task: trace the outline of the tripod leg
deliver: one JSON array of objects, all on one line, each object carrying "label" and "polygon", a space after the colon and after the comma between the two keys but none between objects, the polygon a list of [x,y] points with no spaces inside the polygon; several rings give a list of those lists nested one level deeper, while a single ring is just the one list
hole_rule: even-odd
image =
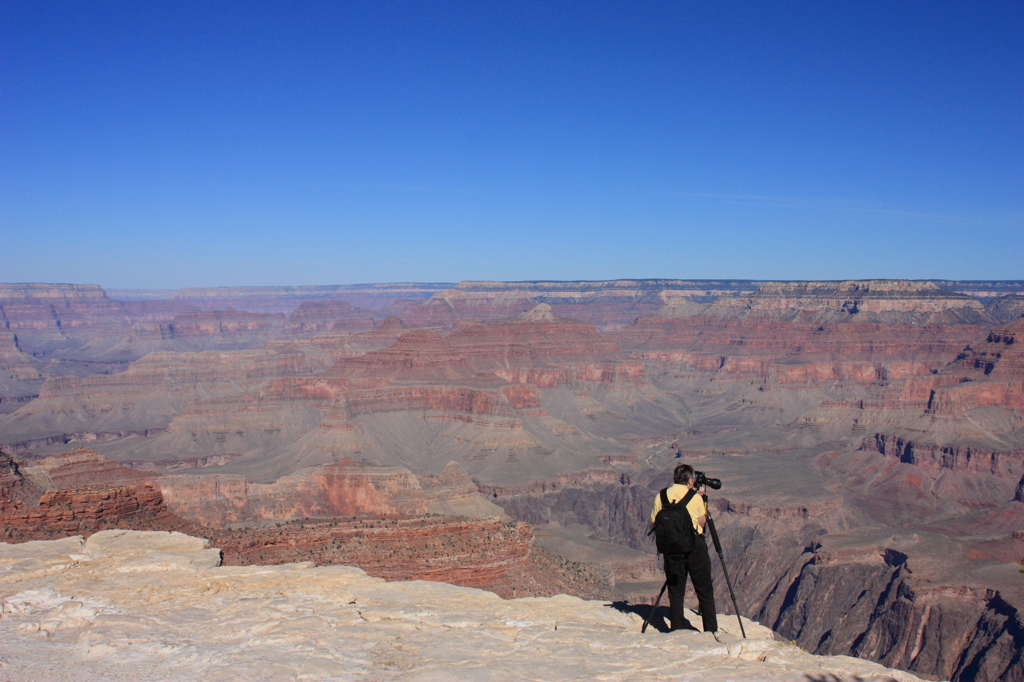
[{"label": "tripod leg", "polygon": [[659,593],[655,602],[644,621],[641,631],[642,635],[645,632],[653,615],[656,610],[667,587],[667,578]]},{"label": "tripod leg", "polygon": [[727,571],[725,562],[718,535],[712,517],[708,508],[706,525],[711,534],[714,546],[719,557],[730,594],[743,639],[746,638],[745,632],[739,612],[733,589],[729,575]]}]

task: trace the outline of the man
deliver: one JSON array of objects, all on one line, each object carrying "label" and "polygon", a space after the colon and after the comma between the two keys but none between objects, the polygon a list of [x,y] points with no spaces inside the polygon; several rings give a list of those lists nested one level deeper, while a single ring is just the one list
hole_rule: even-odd
[{"label": "man", "polygon": [[[711,572],[711,564],[704,535],[704,531],[707,520],[707,509],[703,495],[705,491],[703,485],[690,499],[686,506],[696,534],[694,549],[686,554],[665,554],[664,563],[670,606],[671,630],[687,629],[696,630],[684,616],[684,599],[687,574],[692,581],[698,602],[705,632],[717,632],[717,621]],[[693,488],[694,468],[687,464],[679,464],[673,472],[674,484],[665,490],[669,503],[681,502]],[[652,526],[662,506],[660,492],[655,498],[651,518]]]}]

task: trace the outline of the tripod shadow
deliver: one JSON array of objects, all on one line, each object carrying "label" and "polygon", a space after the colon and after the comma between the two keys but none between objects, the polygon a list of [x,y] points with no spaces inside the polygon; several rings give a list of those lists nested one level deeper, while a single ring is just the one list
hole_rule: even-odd
[{"label": "tripod shadow", "polygon": [[[605,605],[608,607],[624,613],[635,613],[643,619],[646,619],[651,612],[652,604],[633,604],[627,601],[622,600]],[[651,615],[649,627],[657,630],[658,632],[667,633],[671,631],[670,622],[670,611],[668,606],[658,606],[657,610]]]}]

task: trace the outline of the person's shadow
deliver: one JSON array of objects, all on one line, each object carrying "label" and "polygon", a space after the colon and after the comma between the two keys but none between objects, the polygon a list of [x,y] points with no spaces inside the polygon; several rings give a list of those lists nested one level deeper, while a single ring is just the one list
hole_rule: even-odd
[{"label": "person's shadow", "polygon": [[[651,612],[652,604],[633,604],[626,601],[622,600],[606,604],[607,607],[612,608],[624,613],[634,613],[638,615],[645,620]],[[658,632],[667,633],[671,631],[670,622],[670,611],[668,606],[658,606],[655,612],[651,615],[649,627],[657,630]]]}]

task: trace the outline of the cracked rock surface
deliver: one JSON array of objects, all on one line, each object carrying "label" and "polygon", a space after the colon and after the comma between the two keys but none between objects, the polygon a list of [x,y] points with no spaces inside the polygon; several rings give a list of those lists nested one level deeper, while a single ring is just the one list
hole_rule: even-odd
[{"label": "cracked rock surface", "polygon": [[368,680],[712,680],[917,680],[913,675],[854,658],[813,656],[790,644],[774,641],[769,630],[745,620],[748,639],[740,639],[735,617],[723,617],[722,633],[685,632],[640,634],[641,618],[604,602],[565,596],[503,600],[491,592],[423,581],[389,583],[351,567],[316,567],[309,563],[268,566],[222,567],[206,540],[175,533],[110,530],[89,537],[0,545],[0,678],[7,680]]}]

